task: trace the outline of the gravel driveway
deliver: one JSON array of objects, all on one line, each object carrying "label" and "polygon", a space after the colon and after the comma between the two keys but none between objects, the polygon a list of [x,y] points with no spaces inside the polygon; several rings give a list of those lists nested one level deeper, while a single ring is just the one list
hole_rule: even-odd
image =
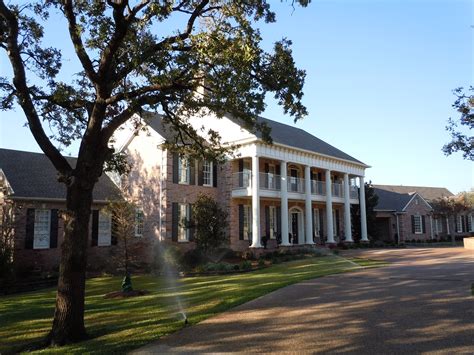
[{"label": "gravel driveway", "polygon": [[443,248],[417,249],[346,251],[344,255],[391,261],[390,265],[386,267],[324,277],[286,287],[217,316],[163,338],[159,341],[139,350],[138,353],[186,352],[301,352],[324,353],[397,354],[430,353],[443,354],[474,354],[474,298],[471,294],[471,285],[474,281],[474,251],[468,251],[461,248]]}]

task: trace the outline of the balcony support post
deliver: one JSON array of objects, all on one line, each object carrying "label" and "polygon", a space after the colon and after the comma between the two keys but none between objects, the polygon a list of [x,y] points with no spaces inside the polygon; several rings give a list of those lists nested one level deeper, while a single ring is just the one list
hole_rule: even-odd
[{"label": "balcony support post", "polygon": [[364,242],[368,242],[367,230],[366,211],[365,192],[365,188],[364,177],[360,175],[359,180],[359,186],[360,184],[359,195],[360,214],[361,222],[361,241]]},{"label": "balcony support post", "polygon": [[306,234],[306,244],[310,245],[314,244],[313,239],[313,235],[312,212],[311,189],[311,179],[310,166],[305,166],[305,213],[306,231],[305,236]]},{"label": "balcony support post", "polygon": [[325,171],[326,194],[326,215],[327,237],[327,244],[335,244],[334,235],[333,219],[332,196],[331,172],[329,169]]},{"label": "balcony support post", "polygon": [[281,161],[280,173],[281,175],[281,236],[282,246],[290,246],[289,240],[288,219],[289,221],[288,208],[288,190],[287,167],[287,161]]},{"label": "balcony support post", "polygon": [[259,159],[257,155],[253,155],[252,158],[252,241],[251,248],[261,248],[260,223],[260,198],[259,193],[260,189],[259,182]]},{"label": "balcony support post", "polygon": [[346,172],[344,175],[344,220],[345,242],[348,243],[353,243],[351,227],[352,228],[351,224],[350,201],[349,177],[349,176]]}]

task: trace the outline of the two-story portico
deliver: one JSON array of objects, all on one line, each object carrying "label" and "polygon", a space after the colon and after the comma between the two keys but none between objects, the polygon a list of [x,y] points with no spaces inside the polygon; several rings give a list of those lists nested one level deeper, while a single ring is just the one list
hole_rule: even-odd
[{"label": "two-story portico", "polygon": [[[352,242],[350,205],[359,203],[357,180],[362,187],[364,183],[364,171],[368,166],[302,130],[262,118],[272,129],[273,145],[264,144],[258,136],[241,144],[235,154],[241,158],[232,161],[232,208],[231,219],[238,219],[238,231],[231,231],[231,235],[239,235],[239,242],[234,241],[244,247],[249,245],[253,248],[260,248],[265,241],[270,248],[279,244],[284,246],[321,243]],[[364,189],[361,189],[361,235],[363,241],[367,241]]]}]

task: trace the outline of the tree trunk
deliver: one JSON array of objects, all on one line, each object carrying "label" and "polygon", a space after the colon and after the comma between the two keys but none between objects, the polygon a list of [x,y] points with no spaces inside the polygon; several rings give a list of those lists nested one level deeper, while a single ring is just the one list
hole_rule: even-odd
[{"label": "tree trunk", "polygon": [[84,178],[76,177],[73,182],[67,189],[67,209],[64,214],[64,241],[62,245],[56,305],[52,328],[47,339],[48,343],[52,345],[61,345],[81,341],[87,337],[84,322],[85,283],[86,265],[86,259],[90,216],[92,201],[92,192],[94,184],[90,177]]}]

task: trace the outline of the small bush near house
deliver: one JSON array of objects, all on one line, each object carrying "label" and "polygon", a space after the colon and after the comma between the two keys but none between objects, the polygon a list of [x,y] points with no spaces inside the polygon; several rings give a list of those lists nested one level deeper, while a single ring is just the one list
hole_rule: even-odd
[{"label": "small bush near house", "polygon": [[258,260],[258,266],[261,267],[265,266],[265,259],[262,258]]},{"label": "small bush near house", "polygon": [[182,262],[183,258],[183,254],[181,250],[174,246],[165,246],[159,243],[156,243],[153,249],[154,250],[153,265],[153,271],[161,272],[166,270],[177,271],[183,269]]},{"label": "small bush near house", "polygon": [[252,265],[250,261],[249,260],[245,260],[240,263],[240,269],[243,270],[250,270],[252,267]]}]

